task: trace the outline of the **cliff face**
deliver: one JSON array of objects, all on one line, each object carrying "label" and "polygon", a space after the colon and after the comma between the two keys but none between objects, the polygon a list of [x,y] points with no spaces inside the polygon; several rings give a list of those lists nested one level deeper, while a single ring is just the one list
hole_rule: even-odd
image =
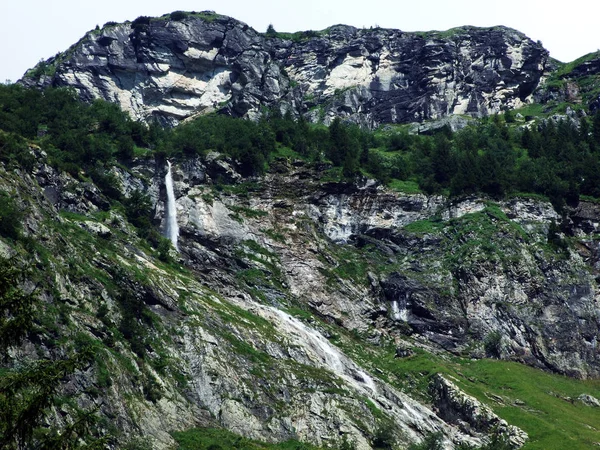
[{"label": "cliff face", "polygon": [[291,38],[268,37],[231,18],[209,13],[201,13],[174,20],[169,16],[156,19],[106,26],[100,30],[90,32],[69,50],[49,60],[26,74],[21,82],[28,86],[72,86],[85,101],[100,98],[118,103],[135,118],[146,121],[155,118],[164,123],[173,124],[197,114],[223,109],[236,116],[253,117],[260,113],[260,107],[277,107],[326,123],[337,116],[370,126],[386,123],[406,123],[438,118],[451,114],[485,115],[520,106],[527,102],[543,76],[549,52],[519,32],[503,27],[485,29],[464,27],[445,32],[411,33],[387,29],[360,29],[339,25],[320,32],[297,33]]}]

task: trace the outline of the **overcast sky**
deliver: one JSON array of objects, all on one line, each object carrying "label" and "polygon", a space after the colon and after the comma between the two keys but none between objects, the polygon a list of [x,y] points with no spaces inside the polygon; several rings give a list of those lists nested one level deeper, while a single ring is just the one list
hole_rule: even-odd
[{"label": "overcast sky", "polygon": [[517,29],[535,40],[541,40],[553,58],[566,62],[600,49],[600,0],[571,0],[567,1],[545,0],[420,0],[242,0],[142,0],[0,0],[0,83],[7,79],[14,81],[41,59],[46,59],[67,48],[81,38],[86,31],[110,21],[132,20],[141,15],[156,16],[176,10],[196,11],[211,10],[240,19],[259,31],[264,31],[271,22],[277,31],[319,30],[339,23],[362,27],[378,26],[411,31],[444,30],[461,25],[487,26],[504,25]]}]

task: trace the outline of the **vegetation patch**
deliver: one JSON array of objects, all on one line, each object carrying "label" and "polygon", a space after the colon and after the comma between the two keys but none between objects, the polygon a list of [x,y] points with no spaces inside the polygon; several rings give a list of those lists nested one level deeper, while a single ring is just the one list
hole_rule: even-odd
[{"label": "vegetation patch", "polygon": [[230,449],[249,450],[318,450],[321,448],[296,441],[289,441],[276,444],[272,444],[244,438],[227,430],[216,428],[203,428],[201,429],[193,429],[183,432],[174,432],[172,434],[178,445],[177,450],[226,450]]}]

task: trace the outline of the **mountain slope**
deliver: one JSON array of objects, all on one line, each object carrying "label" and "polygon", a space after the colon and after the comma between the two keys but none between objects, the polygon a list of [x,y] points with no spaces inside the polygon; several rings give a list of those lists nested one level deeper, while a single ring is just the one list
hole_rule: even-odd
[{"label": "mountain slope", "polygon": [[[595,284],[583,288],[585,266],[575,253],[554,256],[545,249],[544,228],[555,214],[547,204],[522,200],[497,206],[471,200],[448,208],[443,198],[399,195],[372,187],[359,188],[345,184],[320,185],[318,173],[298,162],[293,166],[281,160],[280,174],[220,188],[212,181],[223,168],[233,169],[226,160],[185,160],[174,164],[175,193],[180,230],[178,263],[170,262],[138,238],[118,209],[107,209],[102,195],[93,184],[82,183],[43,164],[44,154],[33,148],[37,158],[31,173],[2,171],[2,188],[14,193],[20,210],[27,211],[23,233],[31,239],[44,238],[27,251],[27,240],[4,241],[5,251],[33,258],[42,295],[38,328],[32,342],[15,353],[20,361],[93,345],[96,361],[84,371],[75,372],[69,388],[81,408],[97,404],[99,420],[117,419],[110,433],[122,442],[141,433],[157,449],[172,443],[168,431],[219,425],[248,437],[272,440],[299,439],[322,445],[347,439],[360,448],[371,448],[381,429],[389,428],[395,441],[408,443],[440,430],[449,441],[478,443],[485,434],[502,429],[521,446],[524,434],[495,419],[487,423],[468,412],[456,412],[450,398],[461,393],[431,395],[434,374],[441,371],[484,400],[498,390],[482,380],[488,370],[463,378],[462,371],[473,372],[468,363],[447,354],[482,357],[486,353],[540,365],[553,361],[555,370],[596,372],[595,352],[560,353],[557,345],[584,345],[589,331],[581,322],[584,312],[592,322]],[[135,187],[151,194],[157,222],[165,221],[165,162],[141,160],[126,169],[114,168],[118,188],[131,195]],[[600,395],[597,384],[564,386],[548,381],[558,392],[537,393],[544,399],[534,407],[550,414],[545,405],[558,395]],[[530,298],[526,316],[517,291],[535,282],[537,270],[553,272],[553,283],[537,285],[541,299]],[[530,448],[541,442],[535,415],[517,409],[509,417],[530,426],[535,438]],[[579,307],[578,321],[564,323],[572,335],[565,336],[548,324]],[[508,249],[521,244],[520,255],[543,251],[543,261],[515,260]],[[444,261],[444,257],[475,259],[462,262],[458,275]],[[546,304],[560,289],[579,296]],[[423,235],[422,221],[441,214],[441,220]],[[476,258],[490,252],[502,261],[487,266]],[[500,287],[511,274],[519,277],[511,292]],[[465,231],[480,250],[463,251]],[[581,402],[571,407],[585,416],[595,413]],[[498,238],[505,244],[506,255],[490,249]],[[512,220],[499,213],[498,207],[512,215]],[[501,338],[495,343],[488,340],[496,332]],[[519,392],[529,403],[531,392]],[[343,244],[351,235],[355,246]],[[361,365],[341,354],[339,347]]]}]

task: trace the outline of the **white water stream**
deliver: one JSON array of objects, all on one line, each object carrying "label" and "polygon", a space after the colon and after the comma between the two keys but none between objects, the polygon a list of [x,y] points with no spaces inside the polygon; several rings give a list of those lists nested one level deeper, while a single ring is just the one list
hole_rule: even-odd
[{"label": "white water stream", "polygon": [[369,395],[374,395],[377,391],[375,381],[355,363],[342,353],[335,347],[319,332],[306,326],[303,322],[276,308],[266,307],[276,314],[283,322],[287,333],[295,335],[298,339],[300,345],[310,350],[320,358],[322,367],[330,370],[353,386],[357,389]]},{"label": "white water stream", "polygon": [[178,251],[178,243],[179,229],[177,221],[175,197],[171,169],[171,164],[167,159],[168,169],[165,179],[165,184],[167,193],[166,222],[166,236],[172,243],[174,248]]},{"label": "white water stream", "polygon": [[[471,444],[481,445],[480,441],[463,434],[458,430],[450,427],[435,415],[433,411],[424,406],[380,380],[375,379],[368,374],[353,361],[327,340],[321,333],[283,311],[271,306],[259,304],[253,301],[238,301],[237,304],[271,322],[283,336],[287,338],[290,349],[303,349],[304,357],[310,360],[305,362],[330,371],[335,374],[357,392],[371,400],[380,408],[395,422],[402,427],[405,437],[410,440],[421,440],[425,434],[441,431],[452,439],[457,437]],[[300,353],[289,357],[303,363]],[[452,444],[445,441],[444,450],[453,448]],[[404,311],[399,310],[401,317]]]},{"label": "white water stream", "polygon": [[406,307],[407,302],[405,300],[402,305],[402,309],[400,309],[400,305],[398,301],[396,300],[395,300],[391,302],[391,306],[392,318],[397,321],[402,321],[407,322],[408,320],[408,311]]},{"label": "white water stream", "polygon": [[399,309],[398,302],[395,300],[391,302],[392,314],[393,319],[397,320],[401,320],[401,314]]}]

